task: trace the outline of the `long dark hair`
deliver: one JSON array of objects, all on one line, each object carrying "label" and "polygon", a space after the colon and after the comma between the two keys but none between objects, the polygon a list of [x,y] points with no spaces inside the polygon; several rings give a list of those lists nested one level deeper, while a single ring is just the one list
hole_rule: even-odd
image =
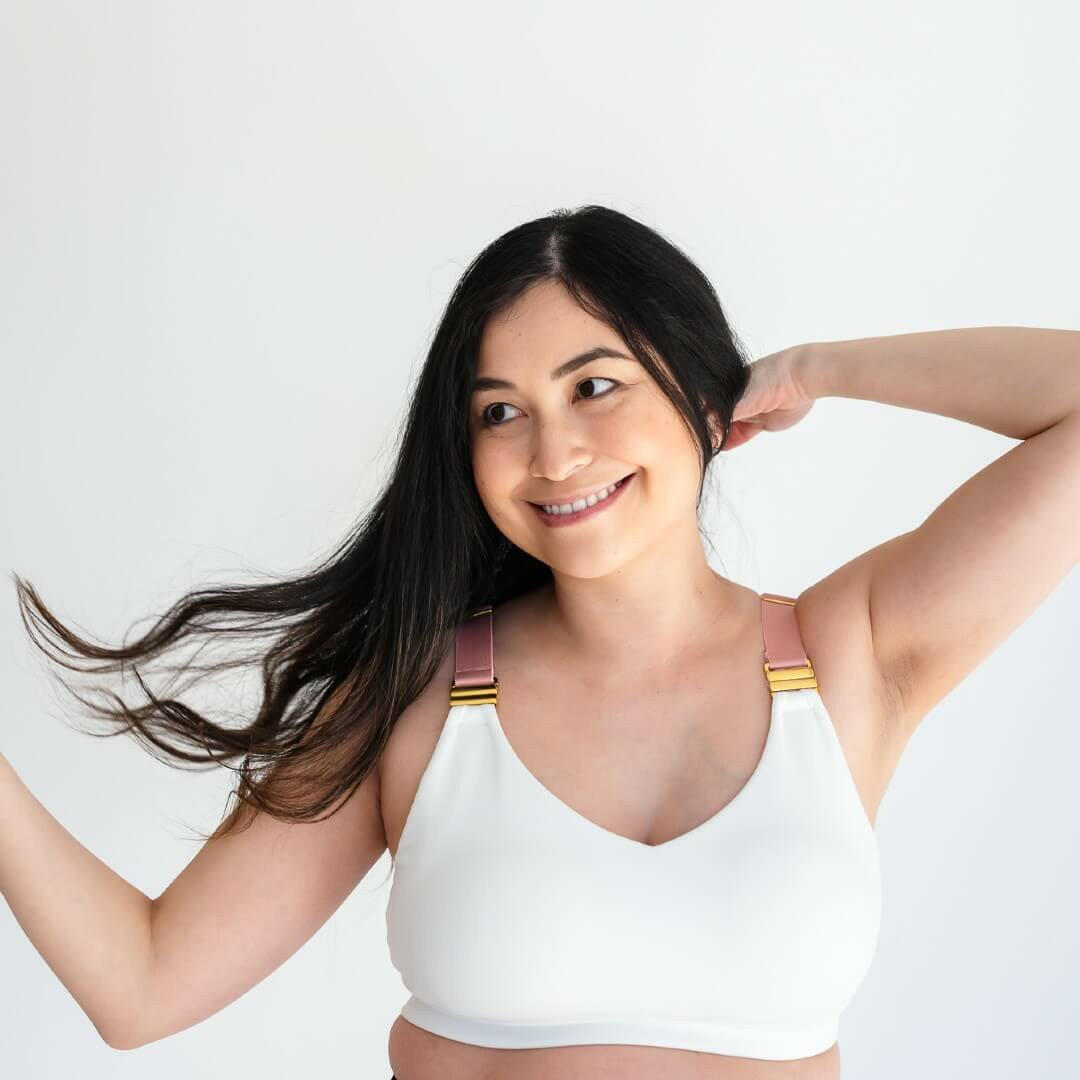
[{"label": "long dark hair", "polygon": [[[113,692],[91,701],[60,680],[92,715],[113,727],[97,737],[129,733],[154,756],[178,767],[224,765],[237,772],[236,806],[212,835],[221,836],[249,824],[258,809],[287,822],[321,820],[335,811],[371,772],[397,718],[430,682],[452,642],[453,629],[475,606],[506,601],[550,581],[550,567],[513,545],[496,529],[479,498],[472,472],[467,408],[481,335],[487,320],[539,282],[559,281],[583,309],[616,331],[680,413],[701,449],[698,511],[707,466],[715,452],[707,416],[712,413],[728,439],[732,414],[749,381],[749,355],[732,330],[708,278],[677,246],[641,222],[611,208],[592,205],[562,210],[514,227],[482,250],[467,267],[448,300],[412,395],[392,474],[374,504],[333,551],[309,571],[296,576],[196,589],[180,597],[141,637],[120,647],[107,647],[78,636],[51,614],[32,585],[14,574],[22,621],[35,644],[58,665],[79,673],[132,675],[146,701],[130,705]],[[172,684],[154,692],[139,668],[185,643],[265,640],[265,646],[203,666],[192,661],[172,666],[173,673],[206,675],[260,662],[263,698],[253,719],[240,727],[218,723],[179,699]],[[662,357],[673,379],[656,363]]]}]

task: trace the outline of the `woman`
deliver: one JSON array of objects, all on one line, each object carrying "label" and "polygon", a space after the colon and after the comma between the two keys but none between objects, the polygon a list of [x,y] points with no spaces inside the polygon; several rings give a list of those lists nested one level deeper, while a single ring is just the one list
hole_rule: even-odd
[{"label": "woman", "polygon": [[[879,928],[880,878],[874,824],[882,795],[919,720],[1038,606],[1077,561],[1080,533],[1080,334],[999,326],[797,346],[750,364],[706,278],[679,249],[640,222],[592,205],[525,223],[496,240],[470,264],[451,296],[415,391],[394,473],[367,518],[320,567],[294,580],[202,590],[183,598],[134,644],[109,650],[77,637],[17,578],[27,628],[51,630],[50,656],[136,673],[148,701],[87,707],[178,760],[238,762],[237,806],[174,882],[152,901],[91,856],[38,805],[9,767],[1,773],[0,885],[20,924],[111,1046],[137,1047],[193,1025],[237,998],[305,943],[388,848],[395,868],[387,914],[390,953],[411,994],[389,1035],[389,1060],[398,1080],[523,1080],[546,1076],[752,1080],[839,1077],[838,1018],[869,968]],[[952,416],[1023,441],[965,483],[919,526],[869,551],[792,597],[751,591],[709,567],[697,518],[708,464],[717,453],[799,422],[822,395],[859,398]],[[249,727],[230,729],[149,688],[136,669],[187,637],[274,634],[264,658],[265,699]],[[104,947],[112,960],[107,980],[95,962]]]}]

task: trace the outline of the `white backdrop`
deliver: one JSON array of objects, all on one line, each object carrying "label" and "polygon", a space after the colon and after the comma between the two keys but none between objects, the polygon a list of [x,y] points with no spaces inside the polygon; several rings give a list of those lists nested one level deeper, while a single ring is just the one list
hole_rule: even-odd
[{"label": "white backdrop", "polygon": [[[29,788],[82,843],[149,896],[157,896],[197,852],[184,827],[216,825],[232,775],[170,770],[129,741],[92,739],[69,728],[18,618],[11,571],[30,580],[62,618],[110,642],[190,587],[246,569],[296,570],[327,549],[363,511],[383,480],[408,393],[450,289],[472,255],[505,229],[558,207],[604,202],[657,227],[696,259],[715,284],[733,325],[757,356],[797,343],[976,325],[1079,327],[1076,8],[1052,2],[591,3],[408,5],[9,0],[0,7],[0,355],[5,410],[0,428],[0,565],[8,576],[0,612],[0,747]],[[1066,1035],[1080,1008],[1080,822],[1074,797],[1080,718],[1071,679],[1080,631],[1080,585],[1074,572],[1031,618],[925,719],[903,759],[877,819],[884,874],[883,927],[874,966],[841,1023],[844,1078],[1070,1076],[1080,1071],[1080,1047]],[[385,951],[388,854],[310,942],[248,995],[196,1027],[133,1052],[111,1050],[0,904],[0,1074],[16,1078],[319,1076],[389,1077],[385,1036],[407,994]],[[824,398],[802,424],[723,456],[711,521],[724,572],[756,589],[794,594],[867,548],[920,523],[951,491],[1015,442],[954,420],[869,402]]]}]

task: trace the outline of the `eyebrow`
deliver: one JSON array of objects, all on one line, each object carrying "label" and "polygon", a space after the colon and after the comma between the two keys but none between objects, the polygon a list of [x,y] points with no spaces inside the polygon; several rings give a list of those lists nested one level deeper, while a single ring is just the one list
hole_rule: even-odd
[{"label": "eyebrow", "polygon": [[[556,381],[594,360],[605,357],[631,360],[634,359],[614,349],[605,347],[595,347],[564,362],[551,372],[551,381]],[[507,380],[490,377],[475,377],[472,384],[471,393],[492,389],[504,389],[517,390],[515,384]]]}]

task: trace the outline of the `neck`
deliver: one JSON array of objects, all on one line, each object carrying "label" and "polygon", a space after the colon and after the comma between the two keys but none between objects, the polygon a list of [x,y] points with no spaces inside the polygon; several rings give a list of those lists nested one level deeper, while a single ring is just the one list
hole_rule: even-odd
[{"label": "neck", "polygon": [[614,680],[647,681],[658,672],[667,672],[705,652],[713,653],[717,640],[744,632],[748,616],[747,589],[714,572],[707,562],[697,533],[696,544],[677,550],[648,551],[609,574],[591,578],[572,577],[558,572],[537,596],[546,639],[574,661],[574,667],[595,668],[597,681],[609,684]]}]

